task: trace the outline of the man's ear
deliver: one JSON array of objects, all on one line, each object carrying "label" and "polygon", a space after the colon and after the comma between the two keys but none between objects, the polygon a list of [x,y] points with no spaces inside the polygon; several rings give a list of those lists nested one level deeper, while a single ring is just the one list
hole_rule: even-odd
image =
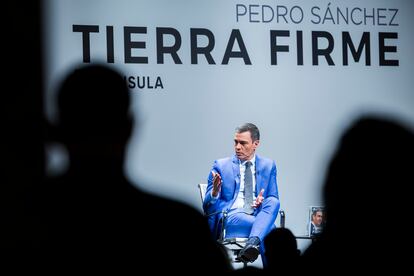
[{"label": "man's ear", "polygon": [[252,143],[254,143],[256,147],[258,147],[260,143],[260,140],[256,140]]}]

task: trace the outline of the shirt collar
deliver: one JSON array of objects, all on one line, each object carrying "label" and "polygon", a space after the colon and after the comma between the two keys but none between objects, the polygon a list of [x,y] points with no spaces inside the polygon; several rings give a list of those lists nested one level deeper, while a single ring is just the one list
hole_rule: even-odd
[{"label": "shirt collar", "polygon": [[253,159],[243,161],[239,160],[239,165],[243,165],[243,167],[246,163],[246,162],[250,161],[254,167],[255,163],[256,157],[255,153],[252,158]]}]

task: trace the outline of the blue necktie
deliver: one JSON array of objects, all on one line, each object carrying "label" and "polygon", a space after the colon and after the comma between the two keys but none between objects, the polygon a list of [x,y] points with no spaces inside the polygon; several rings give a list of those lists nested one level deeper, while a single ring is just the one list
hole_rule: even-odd
[{"label": "blue necktie", "polygon": [[250,168],[252,164],[249,160],[245,165],[246,166],[245,170],[244,181],[244,204],[243,208],[245,213],[249,214],[253,214],[254,210],[252,206],[253,202],[253,180],[251,168]]}]

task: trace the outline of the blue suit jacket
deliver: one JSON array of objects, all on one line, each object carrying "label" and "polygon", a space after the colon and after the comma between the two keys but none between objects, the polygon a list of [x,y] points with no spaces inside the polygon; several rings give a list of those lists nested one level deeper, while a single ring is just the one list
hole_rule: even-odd
[{"label": "blue suit jacket", "polygon": [[[208,217],[208,222],[213,235],[217,238],[221,230],[219,223],[223,214],[221,211],[228,211],[232,206],[238,195],[240,187],[240,176],[239,161],[235,154],[233,157],[231,157],[215,160],[212,171],[218,172],[222,178],[222,184],[220,193],[218,198],[215,202],[211,194],[213,186],[213,178],[211,170],[208,179],[208,184],[205,199],[203,203],[203,208],[205,213]],[[279,204],[278,188],[276,178],[277,171],[275,162],[270,159],[261,157],[256,154],[256,175],[255,173],[256,181],[256,195],[261,189],[265,189],[263,195],[265,199],[269,197],[275,197],[275,204]]]}]

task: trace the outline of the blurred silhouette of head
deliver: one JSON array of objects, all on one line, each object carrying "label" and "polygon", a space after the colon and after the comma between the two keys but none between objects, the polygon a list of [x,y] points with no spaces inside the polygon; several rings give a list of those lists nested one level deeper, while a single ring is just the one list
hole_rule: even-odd
[{"label": "blurred silhouette of head", "polygon": [[[123,171],[123,161],[125,146],[130,134],[132,121],[129,112],[130,95],[124,78],[114,70],[100,65],[90,65],[70,72],[63,82],[58,95],[60,121],[58,127],[60,138],[67,148],[70,156],[70,166],[67,172],[47,183],[41,193],[42,203],[49,234],[45,248],[47,253],[47,267],[72,268],[79,270],[81,266],[98,271],[108,271],[108,268],[129,271],[133,269],[138,272],[146,266],[156,271],[168,270],[174,272],[188,271],[194,267],[202,267],[209,274],[228,268],[228,262],[223,252],[211,237],[206,219],[196,210],[185,204],[143,192],[130,182]],[[196,240],[197,246],[202,249],[196,255],[186,246],[189,240]],[[170,237],[167,249],[163,238],[166,234]]]},{"label": "blurred silhouette of head", "polygon": [[[281,269],[281,263],[284,267],[288,264],[292,264],[297,261],[298,256],[299,257],[300,253],[297,247],[297,243],[296,238],[290,230],[286,228],[276,228],[269,233],[264,240],[264,243],[266,250],[265,252],[268,263],[269,269]],[[291,267],[288,268],[291,269]]]},{"label": "blurred silhouette of head", "polygon": [[414,183],[412,171],[414,162],[414,136],[412,132],[395,121],[376,117],[364,117],[355,122],[345,133],[342,138],[329,168],[324,189],[324,193],[328,217],[325,231],[328,238],[337,246],[341,244],[340,248],[346,253],[363,258],[368,254],[374,254],[379,258],[383,258],[389,254],[389,250],[396,249],[404,244],[405,236],[403,232],[408,228],[411,215],[406,206],[410,201],[410,185]]},{"label": "blurred silhouette of head", "polygon": [[128,88],[122,76],[114,70],[100,65],[89,65],[75,70],[62,82],[58,96],[59,118],[58,134],[61,140],[68,148],[72,162],[78,155],[82,155],[82,159],[89,158],[122,157],[124,152],[124,148],[131,132],[132,122],[129,112],[130,97]]},{"label": "blurred silhouette of head", "polygon": [[303,255],[306,265],[310,265],[319,260],[329,264],[329,274],[362,272],[405,271],[411,266],[411,259],[406,249],[411,247],[409,238],[412,212],[407,206],[411,201],[411,183],[413,183],[412,164],[414,164],[414,134],[410,129],[393,119],[374,116],[366,116],[358,119],[344,132],[328,168],[324,188],[324,193],[327,218],[324,230],[318,240],[312,243]]}]

